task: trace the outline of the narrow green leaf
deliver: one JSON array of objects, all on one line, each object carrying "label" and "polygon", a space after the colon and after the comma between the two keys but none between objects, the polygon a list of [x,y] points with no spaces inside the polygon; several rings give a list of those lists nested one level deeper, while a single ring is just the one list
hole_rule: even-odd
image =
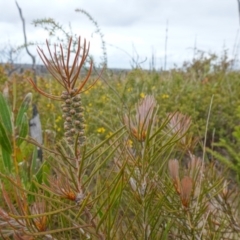
[{"label": "narrow green leaf", "polygon": [[38,170],[36,174],[35,173],[36,179],[38,182],[39,183],[46,183],[48,181],[48,177],[50,174],[51,170],[48,163],[46,162],[42,163],[40,162],[41,165],[38,168]]},{"label": "narrow green leaf", "polygon": [[8,104],[6,100],[0,92],[0,110],[1,108],[0,115],[0,120],[5,128],[7,132],[11,134],[12,132],[11,114]]},{"label": "narrow green leaf", "polygon": [[227,157],[225,157],[221,154],[217,152],[212,150],[213,149],[207,148],[206,149],[207,153],[208,152],[218,160],[224,164],[229,168],[235,171],[237,171],[237,166],[236,166],[230,161],[229,160]]},{"label": "narrow green leaf", "polygon": [[2,150],[3,148],[6,152],[11,154],[12,153],[12,149],[11,142],[8,136],[5,128],[4,127],[2,122],[0,120],[0,145],[2,146]]},{"label": "narrow green leaf", "polygon": [[31,179],[33,175],[35,175],[38,169],[37,168],[37,147],[34,147],[33,154],[32,152],[32,157],[30,167],[30,177]]},{"label": "narrow green leaf", "polygon": [[162,235],[161,239],[165,240],[166,238],[166,240],[169,239],[169,233],[172,226],[172,225],[170,218],[166,224],[166,226],[162,233]]}]

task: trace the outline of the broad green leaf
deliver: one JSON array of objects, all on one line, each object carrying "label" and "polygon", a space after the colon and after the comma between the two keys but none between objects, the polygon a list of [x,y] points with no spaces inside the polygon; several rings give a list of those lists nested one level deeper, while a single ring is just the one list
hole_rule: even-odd
[{"label": "broad green leaf", "polygon": [[16,122],[16,126],[18,127],[22,124],[24,116],[28,109],[31,103],[32,99],[32,93],[28,93],[25,97],[21,105],[17,115]]},{"label": "broad green leaf", "polygon": [[4,166],[6,171],[8,171],[10,173],[12,169],[12,162],[11,153],[7,152],[3,147],[2,150],[2,157]]},{"label": "broad green leaf", "polygon": [[12,147],[11,142],[7,134],[5,127],[4,127],[2,122],[0,120],[0,145],[2,146],[2,150],[3,148],[6,152],[11,154],[12,152]]},{"label": "broad green leaf", "polygon": [[23,152],[22,151],[19,147],[16,147],[15,150],[15,156],[18,163],[25,161]]},{"label": "broad green leaf", "polygon": [[23,141],[23,137],[24,138],[27,136],[29,129],[28,119],[26,113],[21,117],[21,123],[18,125],[19,129],[19,138],[17,140],[17,145],[20,146],[20,145]]},{"label": "broad green leaf", "polygon": [[12,132],[11,114],[8,104],[6,100],[0,92],[0,120],[5,128],[7,132],[11,134]]}]

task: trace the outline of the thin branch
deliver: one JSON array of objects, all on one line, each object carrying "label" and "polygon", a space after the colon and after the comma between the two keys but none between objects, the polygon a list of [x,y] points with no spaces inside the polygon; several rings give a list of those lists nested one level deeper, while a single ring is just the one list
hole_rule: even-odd
[{"label": "thin branch", "polygon": [[240,22],[240,0],[237,0],[238,4],[238,8],[239,20],[239,24]]},{"label": "thin branch", "polygon": [[166,72],[167,64],[167,50],[168,36],[168,21],[167,19],[166,25],[166,29],[165,44],[165,50],[164,65],[164,69]]},{"label": "thin branch", "polygon": [[35,64],[36,66],[36,61],[35,56],[31,54],[28,48],[27,41],[26,31],[25,24],[25,20],[22,14],[22,11],[17,2],[16,0],[15,2],[18,9],[19,13],[22,23],[23,27],[23,31],[24,39],[25,47],[27,54],[31,57],[32,61],[32,69],[34,74],[33,78],[34,80],[35,85],[36,83],[36,69]]}]

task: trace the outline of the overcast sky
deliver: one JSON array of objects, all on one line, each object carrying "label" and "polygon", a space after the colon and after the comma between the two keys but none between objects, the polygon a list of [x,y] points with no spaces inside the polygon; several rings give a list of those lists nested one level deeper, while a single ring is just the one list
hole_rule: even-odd
[{"label": "overcast sky", "polygon": [[[108,62],[108,67],[121,68],[131,68],[131,56],[139,62],[146,60],[141,66],[148,69],[153,52],[156,59],[156,69],[164,68],[165,45],[166,39],[166,27],[168,21],[167,48],[167,68],[173,67],[174,64],[180,67],[185,60],[192,60],[194,53],[194,45],[198,49],[203,51],[216,53],[221,55],[224,50],[228,50],[229,56],[233,57],[238,51],[233,47],[238,45],[240,41],[240,35],[238,38],[239,22],[237,0],[138,0],[30,0],[18,0],[26,22],[27,37],[29,42],[36,42],[43,43],[49,36],[47,32],[40,27],[36,27],[32,24],[33,20],[45,18],[52,18],[63,26],[68,32],[70,23],[73,33],[81,36],[91,42],[91,53],[98,62],[102,54],[101,43],[99,35],[93,34],[96,29],[95,27],[84,14],[74,11],[78,8],[83,9],[89,13],[97,22],[103,34],[106,43]],[[8,45],[17,46],[23,44],[24,40],[22,30],[22,25],[16,5],[14,0],[0,0],[0,50]],[[18,60],[23,63],[32,61],[23,50]],[[36,47],[31,47],[31,52],[36,55]],[[37,62],[40,63],[39,57]]]}]

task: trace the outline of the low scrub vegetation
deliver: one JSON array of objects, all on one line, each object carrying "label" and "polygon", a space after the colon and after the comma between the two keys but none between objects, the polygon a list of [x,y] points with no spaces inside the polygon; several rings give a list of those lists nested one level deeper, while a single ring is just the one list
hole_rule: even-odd
[{"label": "low scrub vegetation", "polygon": [[[139,68],[116,74],[107,69],[97,72],[88,57],[89,44],[79,39],[75,54],[71,53],[71,39],[66,52],[60,45],[59,49],[49,48],[49,53],[45,53],[39,48],[39,53],[51,76],[37,76],[37,82],[33,81],[32,73],[14,74],[9,77],[5,74],[4,65],[0,67],[1,92],[0,97],[0,178],[1,182],[0,207],[0,234],[3,239],[158,239],[238,239],[240,230],[239,201],[239,188],[240,160],[239,147],[240,95],[239,72],[231,70],[231,62],[225,56],[219,60],[215,55],[202,55],[180,68],[164,72],[146,71]],[[40,116],[42,127],[42,142],[30,135],[32,107],[36,115],[36,104]],[[43,157],[37,154],[41,148],[43,152]],[[83,74],[80,73],[82,68],[87,68]]]}]

